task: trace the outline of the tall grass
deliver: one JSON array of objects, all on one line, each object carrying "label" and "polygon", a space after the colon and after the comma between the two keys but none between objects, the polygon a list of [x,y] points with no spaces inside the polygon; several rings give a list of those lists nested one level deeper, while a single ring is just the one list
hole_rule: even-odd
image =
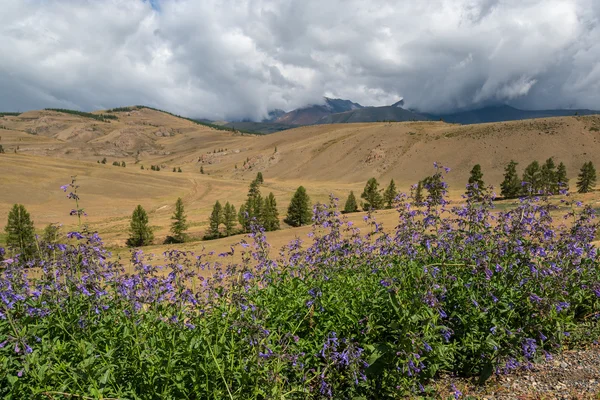
[{"label": "tall grass", "polygon": [[445,200],[438,206],[414,207],[411,194],[397,197],[398,227],[385,231],[372,214],[366,217],[370,230],[364,233],[339,216],[335,198],[328,204],[315,204],[311,239],[305,244],[298,238],[280,250],[271,249],[260,226],[228,252],[216,255],[166,251],[164,267],[152,266],[140,250],[132,251],[131,262],[135,272],[126,273],[122,264],[111,261],[97,234],[85,231],[68,233],[71,245],[41,245],[38,259],[26,263],[17,255],[4,259],[0,282],[0,394],[5,398],[102,398],[143,399],[393,398],[417,394],[433,395],[428,383],[442,371],[485,379],[548,357],[566,342],[597,340],[600,311],[600,274],[597,249],[591,244],[597,228],[593,209],[562,199],[572,210],[556,221],[554,208],[542,197],[525,198],[508,211],[494,211],[491,198],[454,207]]}]

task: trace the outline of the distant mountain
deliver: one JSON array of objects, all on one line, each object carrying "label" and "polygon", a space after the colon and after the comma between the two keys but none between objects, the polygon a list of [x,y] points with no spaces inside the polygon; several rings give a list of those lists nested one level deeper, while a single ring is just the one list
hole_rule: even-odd
[{"label": "distant mountain", "polygon": [[583,109],[571,110],[522,110],[506,105],[492,106],[473,110],[457,112],[448,114],[426,114],[429,118],[437,120],[441,119],[446,122],[464,124],[471,124],[495,122],[551,117],[581,115],[599,114],[599,111]]},{"label": "distant mountain", "polygon": [[268,117],[262,120],[263,123],[273,122],[282,116],[286,113],[284,110],[279,109],[275,109],[270,111],[269,110]]},{"label": "distant mountain", "polygon": [[291,125],[309,125],[317,123],[322,118],[332,114],[354,110],[363,108],[363,106],[357,103],[352,102],[348,100],[338,99],[332,99],[326,97],[324,105],[312,105],[294,110],[286,113],[273,121],[276,123]]},{"label": "distant mountain", "polygon": [[345,112],[332,114],[324,117],[317,121],[317,124],[330,124],[343,123],[366,122],[391,121],[421,121],[432,119],[428,116],[404,109],[399,106],[397,102],[393,106],[371,107],[367,107]]}]

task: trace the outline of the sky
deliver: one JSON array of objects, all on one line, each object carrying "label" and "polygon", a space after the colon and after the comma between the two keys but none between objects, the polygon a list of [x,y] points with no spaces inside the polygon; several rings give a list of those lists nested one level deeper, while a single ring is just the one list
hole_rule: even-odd
[{"label": "sky", "polygon": [[323,96],[348,99],[364,105],[390,105],[403,97],[406,107],[425,112],[440,113],[504,103],[525,109],[580,108],[600,109],[600,0],[164,0],[1,0],[0,49],[0,111],[22,111],[48,107],[77,109],[87,111],[127,105],[144,104],[187,116],[217,119],[264,118],[271,109],[287,110],[322,102]]}]

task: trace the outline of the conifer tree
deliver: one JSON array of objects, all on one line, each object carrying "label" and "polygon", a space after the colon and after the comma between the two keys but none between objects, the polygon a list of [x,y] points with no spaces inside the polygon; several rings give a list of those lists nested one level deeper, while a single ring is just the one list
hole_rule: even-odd
[{"label": "conifer tree", "polygon": [[224,208],[223,217],[223,221],[225,228],[225,232],[226,236],[231,236],[234,232],[235,227],[236,223],[236,213],[235,206],[227,202]]},{"label": "conifer tree", "polygon": [[257,223],[262,225],[263,203],[263,199],[260,192],[260,184],[259,177],[257,174],[257,178],[250,183],[246,204],[244,204],[244,215],[239,219],[245,232],[250,232],[250,226],[253,220]]},{"label": "conifer tree", "polygon": [[44,232],[42,237],[42,241],[47,244],[56,244],[58,240],[59,236],[60,229],[60,225],[52,223],[50,223],[44,228]]},{"label": "conifer tree", "polygon": [[557,168],[555,179],[556,185],[558,189],[558,191],[568,191],[569,189],[569,180],[567,176],[566,166],[561,162],[560,162]]},{"label": "conifer tree", "polygon": [[150,245],[154,238],[152,230],[148,223],[148,215],[141,205],[138,205],[133,212],[130,224],[130,236],[127,241],[127,245],[130,247],[136,247]]},{"label": "conifer tree", "polygon": [[524,171],[522,179],[523,184],[522,188],[523,190],[523,194],[528,194],[530,191],[535,194],[539,192],[542,188],[542,183],[540,166],[538,161],[534,161],[528,165]]},{"label": "conifer tree", "polygon": [[176,172],[176,167],[173,167],[173,168],[172,172]]},{"label": "conifer tree", "polygon": [[25,259],[29,259],[33,256],[36,245],[35,244],[34,224],[29,214],[23,205],[19,204],[14,204],[8,215],[7,225],[5,227],[7,247],[22,255]]},{"label": "conifer tree", "polygon": [[549,157],[541,167],[540,172],[541,189],[547,194],[558,194],[558,183],[556,179],[556,167],[553,159]]},{"label": "conifer tree", "polygon": [[363,205],[363,210],[376,209],[381,209],[383,205],[383,198],[380,193],[378,188],[379,184],[375,178],[370,178],[365,186],[361,198],[367,201]]},{"label": "conifer tree", "polygon": [[584,163],[581,169],[579,174],[577,183],[578,193],[587,193],[592,191],[596,183],[596,171],[591,161]]},{"label": "conifer tree", "polygon": [[395,183],[393,179],[391,179],[390,183],[386,189],[383,195],[383,199],[386,209],[390,209],[394,206],[393,205],[395,199],[398,194]]},{"label": "conifer tree", "polygon": [[310,199],[304,187],[300,186],[296,191],[292,198],[288,208],[287,215],[285,222],[290,225],[296,227],[308,224],[311,221],[312,215],[310,207]]},{"label": "conifer tree", "polygon": [[106,157],[104,157],[101,162],[102,164],[106,164],[107,162],[107,161]]},{"label": "conifer tree", "polygon": [[277,208],[276,199],[271,191],[266,198],[264,204],[262,219],[264,229],[267,231],[274,231],[280,229],[279,216]]},{"label": "conifer tree", "polygon": [[358,206],[356,198],[353,192],[354,191],[351,191],[345,203],[344,209],[343,213],[353,213],[358,211]]},{"label": "conifer tree", "polygon": [[481,170],[481,165],[477,164],[471,169],[466,193],[468,197],[473,199],[477,201],[480,201],[485,190],[485,184],[483,180],[483,174]]},{"label": "conifer tree", "polygon": [[521,191],[521,186],[520,181],[517,174],[516,166],[519,164],[512,160],[511,160],[509,164],[505,167],[504,180],[501,184],[501,192],[502,196],[506,199],[510,199],[518,197]]},{"label": "conifer tree", "polygon": [[144,170],[144,166],[142,164],[141,166],[141,170]]},{"label": "conifer tree", "polygon": [[125,161],[122,161],[121,163],[121,167],[126,167],[126,165]]},{"label": "conifer tree", "polygon": [[414,188],[413,201],[414,199],[414,205],[419,206],[423,205],[423,181],[419,180],[417,184]]},{"label": "conifer tree", "polygon": [[182,170],[179,166],[177,172],[180,173],[182,172]]},{"label": "conifer tree", "polygon": [[5,151],[2,145],[0,145],[0,154],[6,153],[5,152]]},{"label": "conifer tree", "polygon": [[208,236],[212,238],[217,238],[221,235],[219,229],[220,225],[223,221],[223,210],[221,205],[219,201],[216,201],[215,205],[213,206],[213,210],[210,217],[209,222],[209,229]]},{"label": "conifer tree", "polygon": [[239,209],[238,214],[238,221],[242,227],[244,232],[247,232],[247,228],[245,228],[249,226],[249,221],[248,214],[246,210],[246,205],[242,204]]},{"label": "conifer tree", "polygon": [[204,174],[205,172],[203,166],[201,166],[200,171],[201,174]]},{"label": "conifer tree", "polygon": [[187,220],[182,199],[178,198],[175,204],[175,210],[173,216],[170,218],[174,221],[171,224],[172,242],[177,243],[183,243],[187,238],[186,231],[188,227]]},{"label": "conifer tree", "polygon": [[436,172],[435,174],[427,177],[423,180],[423,186],[428,192],[427,202],[431,205],[437,205],[441,204],[446,189],[445,185],[442,181],[442,177],[441,172]]},{"label": "conifer tree", "polygon": [[264,182],[264,180],[262,172],[258,172],[255,180],[260,184],[263,184]]}]

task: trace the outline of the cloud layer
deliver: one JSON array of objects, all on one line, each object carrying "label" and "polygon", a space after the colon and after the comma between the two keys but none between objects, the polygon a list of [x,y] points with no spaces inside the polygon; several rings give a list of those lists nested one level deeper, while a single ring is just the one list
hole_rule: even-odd
[{"label": "cloud layer", "polygon": [[306,104],[320,102],[322,96],[347,98],[365,105],[385,105],[404,97],[407,106],[431,113],[505,102],[524,108],[600,108],[600,2],[593,0],[444,0],[413,1],[395,0],[149,0],[4,0],[0,38],[0,111],[61,107],[87,110],[134,104],[146,104],[194,117],[223,118],[261,118],[272,108],[292,109]]}]

